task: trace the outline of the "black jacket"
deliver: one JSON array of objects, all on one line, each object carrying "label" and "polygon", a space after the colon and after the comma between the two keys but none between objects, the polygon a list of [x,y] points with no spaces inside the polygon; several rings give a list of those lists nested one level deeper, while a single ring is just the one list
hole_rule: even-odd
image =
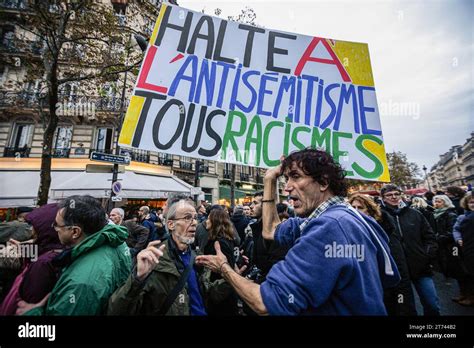
[{"label": "black jacket", "polygon": [[435,259],[438,247],[436,241],[435,233],[426,219],[421,213],[414,209],[407,207],[399,209],[394,209],[383,205],[382,209],[394,217],[397,230],[400,232],[401,242],[406,258],[409,270],[410,278],[413,280],[425,276],[432,276],[431,265],[433,260]]},{"label": "black jacket", "polygon": [[231,220],[240,238],[241,243],[245,240],[245,229],[249,223],[249,219],[245,216],[241,214],[237,215],[234,214],[231,218]]},{"label": "black jacket", "polygon": [[[411,286],[409,270],[404,250],[402,244],[402,238],[398,229],[397,230],[395,219],[386,211],[382,209],[382,218],[379,223],[389,237],[389,242],[390,252],[396,264],[400,274],[401,279],[395,288],[388,289],[384,289],[384,302],[389,316],[399,315],[412,316],[416,316],[417,315],[414,297]],[[403,295],[404,301],[399,301],[401,295]]]},{"label": "black jacket", "polygon": [[253,258],[252,256],[253,264],[255,265],[262,271],[262,275],[266,276],[274,264],[284,259],[289,249],[288,247],[278,245],[278,244],[271,241],[264,241],[262,233],[263,226],[262,219],[250,225],[252,230],[253,242],[254,242],[253,249]]},{"label": "black jacket", "polygon": [[464,263],[467,270],[470,275],[474,276],[474,213],[471,213],[462,221],[460,227],[460,231],[462,235],[463,241],[463,249],[462,247]]},{"label": "black jacket", "polygon": [[458,251],[457,255],[453,254],[454,249],[456,246],[453,236],[453,228],[457,218],[456,210],[453,208],[447,210],[435,219],[436,223],[436,237],[439,247],[437,261],[437,268],[447,277],[458,279],[465,277],[465,272],[462,266]]},{"label": "black jacket", "polygon": [[426,207],[428,208],[413,208],[419,211],[426,219],[429,223],[433,230],[435,231],[436,227],[436,224],[433,213],[434,209],[430,206]]}]

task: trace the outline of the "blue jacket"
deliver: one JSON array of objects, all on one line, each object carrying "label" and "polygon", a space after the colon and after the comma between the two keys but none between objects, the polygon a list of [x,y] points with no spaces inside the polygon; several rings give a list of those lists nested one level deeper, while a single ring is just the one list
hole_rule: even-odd
[{"label": "blue jacket", "polygon": [[322,315],[387,315],[383,300],[383,288],[393,287],[399,282],[400,278],[396,265],[390,254],[387,235],[372,218],[356,213],[351,209],[342,205],[335,205],[326,210],[323,214],[309,223],[301,234],[299,226],[304,220],[299,218],[292,218],[280,224],[275,233],[275,242],[291,247],[285,259],[274,265],[260,289],[264,304],[270,315],[299,315],[303,314]]}]

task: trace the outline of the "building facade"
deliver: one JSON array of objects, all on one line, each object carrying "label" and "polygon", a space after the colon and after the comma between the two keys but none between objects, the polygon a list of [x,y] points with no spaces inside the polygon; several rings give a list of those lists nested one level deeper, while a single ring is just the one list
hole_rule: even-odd
[{"label": "building facade", "polygon": [[426,182],[426,187],[430,186],[433,191],[442,190],[449,186],[456,186],[467,187],[474,184],[474,132],[472,132],[470,136],[463,145],[456,145],[452,147],[444,154],[440,155],[440,159],[431,169],[427,176],[427,180],[429,180],[429,186]]},{"label": "building facade", "polygon": [[[18,25],[25,15],[31,15],[28,0],[0,0],[1,23],[0,52],[2,59],[0,65],[0,172],[12,171],[39,170],[41,163],[44,129],[43,123],[39,110],[45,86],[41,79],[32,80],[28,75],[27,60],[40,59],[45,49],[45,43]],[[108,82],[95,89],[82,87],[81,82],[70,82],[61,87],[58,109],[59,123],[55,131],[53,140],[52,169],[58,171],[75,170],[85,170],[96,162],[89,161],[91,152],[97,152],[111,154],[115,153],[121,118],[137,76],[132,73],[122,73],[117,80]],[[196,172],[196,160],[189,157],[165,154],[149,151],[126,148],[121,148],[119,153],[130,157],[132,163],[124,169],[152,175],[164,175],[173,176],[189,185],[201,187],[202,191],[201,198],[213,203],[230,205],[230,179],[231,165],[212,161],[200,161],[200,171]],[[117,38],[111,48],[111,54],[121,54],[129,33],[126,28],[132,28],[146,38],[150,36],[161,5],[161,1],[152,1],[130,2],[126,0],[101,0],[102,5],[112,9],[118,20]],[[235,196],[238,203],[248,202],[254,192],[263,189],[263,180],[264,170],[238,165],[236,169],[235,183]],[[135,196],[134,202],[142,204],[149,201]],[[81,54],[81,47],[73,47],[75,54]],[[70,64],[66,59],[60,62],[64,65]],[[52,182],[52,187],[59,183]],[[138,44],[134,49],[139,50]]]}]

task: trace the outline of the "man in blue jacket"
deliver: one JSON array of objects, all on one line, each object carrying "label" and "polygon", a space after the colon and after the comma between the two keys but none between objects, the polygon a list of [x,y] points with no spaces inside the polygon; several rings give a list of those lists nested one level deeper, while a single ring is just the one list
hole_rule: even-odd
[{"label": "man in blue jacket", "polygon": [[[259,285],[239,275],[228,265],[216,242],[217,256],[198,256],[197,262],[221,274],[233,287],[241,298],[257,313],[263,315],[299,315],[303,314],[324,315],[386,315],[383,299],[383,288],[396,286],[400,278],[398,272],[387,245],[388,238],[378,224],[370,217],[362,216],[346,204],[343,198],[347,193],[343,170],[327,152],[311,149],[306,149],[293,153],[282,162],[280,166],[267,171],[264,181],[263,220],[263,235],[268,243],[276,243],[290,247],[286,258],[274,265],[268,274],[265,282]],[[275,204],[276,196],[276,179],[283,174],[286,179],[286,190],[294,202],[294,211],[298,218],[291,218],[280,224]]]}]

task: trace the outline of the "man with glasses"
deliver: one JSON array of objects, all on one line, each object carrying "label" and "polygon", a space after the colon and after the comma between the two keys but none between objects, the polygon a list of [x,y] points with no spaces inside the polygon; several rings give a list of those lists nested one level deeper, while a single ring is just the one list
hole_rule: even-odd
[{"label": "man with glasses", "polygon": [[401,237],[401,242],[407,262],[411,281],[413,284],[420,298],[425,315],[435,316],[440,315],[440,308],[439,301],[435,286],[432,277],[432,268],[431,261],[436,257],[437,245],[435,235],[430,225],[424,216],[418,211],[407,206],[402,199],[402,192],[400,188],[392,184],[388,184],[381,188],[382,209],[394,217],[398,231]]},{"label": "man with glasses", "polygon": [[194,205],[187,200],[181,200],[167,207],[166,224],[171,236],[159,247],[163,254],[159,255],[157,251],[158,241],[150,243],[148,248],[137,255],[137,263],[126,283],[112,295],[109,301],[108,315],[194,315],[199,316],[206,315],[205,302],[206,296],[215,296],[221,288],[223,292],[231,290],[223,280],[217,281],[212,284],[206,283],[194,263],[195,253],[190,246],[194,243],[197,221],[197,214]]},{"label": "man with glasses", "polygon": [[99,315],[104,314],[109,297],[119,286],[123,284],[130,273],[131,265],[130,253],[125,241],[128,234],[125,227],[107,223],[106,214],[99,201],[90,196],[71,196],[61,204],[52,226],[57,231],[60,242],[66,247],[65,251],[53,260],[54,265],[63,269],[61,276],[50,294],[37,304],[22,303],[21,312],[27,315]]}]

